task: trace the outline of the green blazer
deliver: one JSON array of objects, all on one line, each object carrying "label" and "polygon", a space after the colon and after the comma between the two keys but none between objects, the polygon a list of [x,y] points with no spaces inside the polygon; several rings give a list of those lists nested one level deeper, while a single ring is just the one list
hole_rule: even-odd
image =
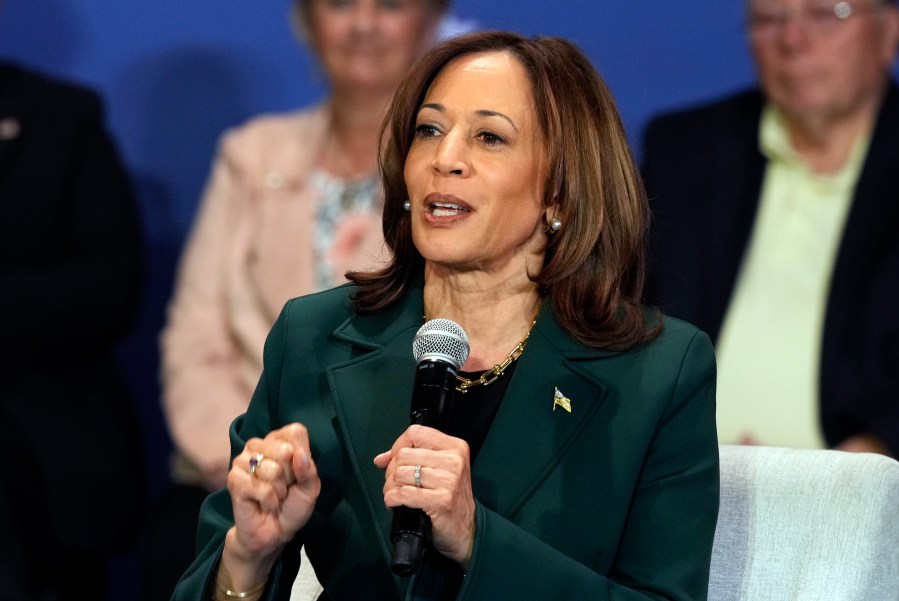
[{"label": "green blazer", "polygon": [[[718,505],[718,452],[715,424],[715,362],[708,336],[684,322],[667,319],[662,335],[653,342],[627,352],[602,351],[583,346],[560,329],[546,301],[472,471],[477,526],[472,559],[458,600],[568,600],[705,599]],[[425,576],[399,579],[389,571],[391,517],[383,502],[384,473],[373,465],[373,456],[388,449],[408,425],[415,362],[411,352],[413,337],[423,322],[422,291],[417,287],[392,309],[375,315],[355,315],[351,306],[352,284],[293,300],[285,306],[265,345],[264,371],[246,414],[235,420],[230,431],[233,454],[239,453],[247,440],[294,421],[306,425],[323,487],[312,519],[287,547],[271,575],[264,599],[287,599],[299,565],[298,549],[302,543],[330,600],[419,600]],[[233,524],[229,494],[224,489],[211,495],[202,508],[197,559],[179,583],[173,599],[207,601],[227,529]],[[571,400],[571,413],[553,406],[556,387]]]}]

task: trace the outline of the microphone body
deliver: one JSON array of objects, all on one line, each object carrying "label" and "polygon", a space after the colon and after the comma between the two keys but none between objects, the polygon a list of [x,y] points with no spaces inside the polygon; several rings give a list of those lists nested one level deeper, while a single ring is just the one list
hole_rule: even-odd
[{"label": "microphone body", "polygon": [[[413,351],[418,362],[415,375],[410,415],[410,424],[418,424],[443,430],[453,399],[459,369],[468,357],[468,339],[461,327],[449,320],[436,319],[426,323],[416,335]],[[405,576],[417,571],[425,552],[431,543],[431,521],[421,509],[399,507],[394,509],[390,538],[393,545],[391,568],[394,573]]]}]

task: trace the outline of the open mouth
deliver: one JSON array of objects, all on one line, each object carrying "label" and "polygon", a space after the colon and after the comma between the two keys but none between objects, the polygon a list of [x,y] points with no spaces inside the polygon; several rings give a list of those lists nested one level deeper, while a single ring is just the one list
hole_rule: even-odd
[{"label": "open mouth", "polygon": [[470,212],[470,210],[457,203],[447,202],[433,202],[428,205],[428,209],[431,214],[436,217],[447,217],[459,215],[461,213],[466,212]]},{"label": "open mouth", "polygon": [[466,214],[470,214],[472,210],[466,203],[452,195],[435,193],[431,193],[425,197],[424,202],[426,208],[426,214],[435,219],[441,220],[458,217]]}]

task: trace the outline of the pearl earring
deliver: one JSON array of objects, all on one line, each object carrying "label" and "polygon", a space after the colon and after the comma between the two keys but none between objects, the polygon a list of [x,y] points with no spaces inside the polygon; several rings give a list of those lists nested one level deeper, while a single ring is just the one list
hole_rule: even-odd
[{"label": "pearl earring", "polygon": [[562,226],[562,222],[558,218],[554,217],[546,224],[545,230],[548,235],[553,235],[559,231]]},{"label": "pearl earring", "polygon": [[403,203],[403,207],[406,212],[411,212],[411,202],[408,200],[407,200]]}]

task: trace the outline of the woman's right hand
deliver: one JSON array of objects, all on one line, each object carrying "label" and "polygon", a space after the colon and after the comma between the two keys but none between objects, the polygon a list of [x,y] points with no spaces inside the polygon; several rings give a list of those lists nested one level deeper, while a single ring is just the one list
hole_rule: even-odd
[{"label": "woman's right hand", "polygon": [[303,425],[295,423],[270,432],[264,439],[254,438],[248,440],[242,453],[235,458],[227,478],[227,485],[232,501],[235,525],[228,531],[218,579],[219,585],[234,591],[247,591],[255,589],[264,583],[281,550],[310,519],[321,488],[321,484],[310,451],[308,433]]}]

